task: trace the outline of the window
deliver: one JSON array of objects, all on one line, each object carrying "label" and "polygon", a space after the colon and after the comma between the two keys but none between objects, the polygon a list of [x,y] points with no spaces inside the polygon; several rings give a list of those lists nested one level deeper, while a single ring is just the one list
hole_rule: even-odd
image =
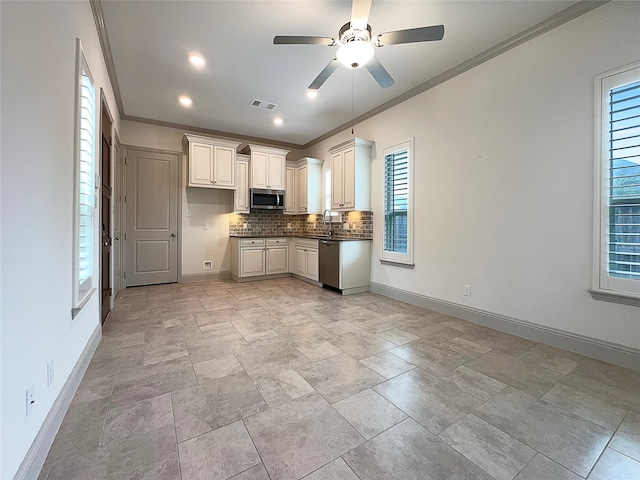
[{"label": "window", "polygon": [[382,259],[388,261],[409,264],[413,264],[412,233],[412,219],[413,215],[412,208],[412,173],[413,139],[384,149],[384,217],[383,248]]},{"label": "window", "polygon": [[95,146],[96,130],[96,96],[95,87],[79,40],[77,40],[77,67],[75,135],[74,207],[74,273],[73,304],[72,317],[77,314],[93,292],[94,254],[94,204],[95,158],[96,150]]},{"label": "window", "polygon": [[597,225],[596,240],[596,258],[594,272],[594,290],[635,297],[640,301],[640,63],[596,78],[597,137],[596,142],[596,198]]}]

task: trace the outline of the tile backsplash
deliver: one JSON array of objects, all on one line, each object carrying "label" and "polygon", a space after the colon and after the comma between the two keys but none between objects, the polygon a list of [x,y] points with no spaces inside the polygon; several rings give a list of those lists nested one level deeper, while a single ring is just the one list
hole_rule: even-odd
[{"label": "tile backsplash", "polygon": [[[275,235],[292,236],[299,236],[329,234],[329,223],[323,223],[323,215],[285,215],[281,212],[265,210],[246,214],[230,214],[229,223],[229,234],[233,236],[271,236]],[[354,238],[371,239],[373,235],[373,213],[362,211],[342,212],[342,223],[331,223],[332,235],[337,238]],[[347,224],[349,229],[344,229]],[[243,228],[246,223],[247,229]]]}]

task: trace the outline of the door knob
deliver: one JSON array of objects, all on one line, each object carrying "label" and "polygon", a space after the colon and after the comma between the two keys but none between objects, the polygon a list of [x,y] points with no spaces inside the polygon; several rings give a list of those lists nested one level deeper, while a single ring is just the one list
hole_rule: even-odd
[{"label": "door knob", "polygon": [[176,237],[178,235],[176,233],[172,233],[171,235],[172,237]]}]

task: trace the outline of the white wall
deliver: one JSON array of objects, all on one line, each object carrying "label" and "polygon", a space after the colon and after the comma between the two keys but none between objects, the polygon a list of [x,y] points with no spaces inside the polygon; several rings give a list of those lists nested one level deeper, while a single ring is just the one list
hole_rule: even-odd
[{"label": "white wall", "polygon": [[[95,293],[76,320],[71,319],[72,297],[72,216],[73,208],[75,44],[77,37],[81,39],[89,67],[98,89],[103,87],[117,129],[119,116],[104,65],[89,2],[17,2],[1,1],[0,5],[1,27],[1,162],[1,280],[0,302],[2,311],[1,324],[1,416],[0,479],[13,478],[65,382],[99,323],[99,295]],[[25,417],[25,389],[34,384],[36,401],[32,414]],[[52,358],[55,365],[55,381],[47,388],[46,365]]]},{"label": "white wall", "polygon": [[[186,187],[188,178],[187,157],[183,154],[181,170],[182,179],[181,188],[182,208],[180,213],[182,228],[182,274],[186,276],[210,273],[230,272],[229,232],[229,214],[233,209],[233,196],[231,191],[226,190]],[[180,152],[183,151],[182,140],[185,130],[123,120],[120,135],[122,143],[132,146]],[[212,260],[212,270],[203,270],[204,260]],[[301,158],[300,152],[293,151],[288,155],[289,159]],[[209,223],[209,230],[203,230],[203,223]],[[187,209],[191,211],[191,217],[186,216]],[[240,145],[241,149],[247,142]]]},{"label": "white wall", "polygon": [[[593,300],[588,293],[592,276],[594,75],[640,60],[640,36],[638,32],[640,2],[612,2],[541,36],[356,126],[354,135],[376,141],[373,165],[374,247],[371,281],[445,301],[640,349],[640,309]],[[414,136],[415,140],[415,270],[380,265],[383,201],[383,148]],[[350,132],[344,132],[304,152],[309,156],[328,159],[327,149],[349,138]],[[463,283],[472,285],[472,297],[463,297]]]}]

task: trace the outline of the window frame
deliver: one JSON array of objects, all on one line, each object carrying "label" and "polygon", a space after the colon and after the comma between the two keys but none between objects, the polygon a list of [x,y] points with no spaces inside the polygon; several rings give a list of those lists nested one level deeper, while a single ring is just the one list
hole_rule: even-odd
[{"label": "window frame", "polygon": [[[412,137],[409,139],[384,148],[383,151],[382,163],[383,175],[382,193],[383,191],[382,207],[383,217],[382,221],[381,242],[381,262],[385,264],[390,264],[413,268],[414,264],[414,248],[413,244],[414,220],[414,162],[415,151],[414,147],[415,139]],[[386,215],[386,176],[384,172],[386,168],[386,160],[389,155],[400,152],[406,150],[407,152],[408,173],[407,184],[408,193],[407,196],[407,253],[394,252],[385,249]]]},{"label": "window frame", "polygon": [[613,277],[608,275],[609,267],[609,184],[610,180],[609,169],[609,99],[610,91],[621,86],[640,81],[640,62],[639,62],[599,75],[595,77],[595,124],[594,135],[595,139],[594,156],[594,241],[592,287],[590,293],[594,299],[626,304],[640,306],[640,280]]},{"label": "window frame", "polygon": [[[96,269],[96,209],[97,205],[95,188],[96,182],[97,130],[97,117],[98,113],[97,100],[97,87],[88,65],[84,51],[80,40],[76,39],[75,105],[74,116],[74,150],[73,201],[73,259],[72,318],[75,318],[96,290],[94,284]],[[80,199],[83,194],[81,190],[82,178],[87,175],[82,168],[83,141],[87,138],[83,136],[83,80],[85,76],[89,79],[93,93],[93,122],[91,136],[92,147],[91,158],[92,162],[89,182],[91,217],[90,226],[91,228],[88,245],[90,252],[90,273],[83,279],[80,272],[81,268],[80,252],[83,245],[81,238],[81,206],[87,206],[86,202],[82,203]]]}]

